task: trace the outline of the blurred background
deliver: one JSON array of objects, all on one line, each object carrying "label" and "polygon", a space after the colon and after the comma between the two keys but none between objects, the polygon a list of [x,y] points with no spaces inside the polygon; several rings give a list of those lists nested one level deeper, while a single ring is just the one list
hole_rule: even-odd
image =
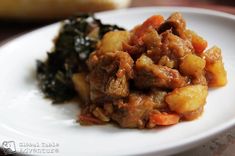
[{"label": "blurred background", "polygon": [[188,6],[192,7],[207,8],[227,12],[235,15],[235,0],[0,0],[0,43],[6,42],[8,40],[15,37],[15,36],[29,31],[49,24],[56,21],[61,20],[69,16],[73,15],[77,12],[94,12],[121,8],[130,7],[155,6]]}]

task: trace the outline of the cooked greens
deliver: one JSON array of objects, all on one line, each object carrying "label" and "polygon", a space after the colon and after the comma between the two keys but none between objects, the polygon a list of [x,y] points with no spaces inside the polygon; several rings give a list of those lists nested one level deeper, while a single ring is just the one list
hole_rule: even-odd
[{"label": "cooked greens", "polygon": [[[52,51],[47,53],[47,60],[43,61],[37,60],[37,78],[41,89],[47,97],[53,99],[53,103],[58,103],[63,102],[72,98],[76,95],[76,92],[71,78],[74,73],[83,72],[87,72],[87,67],[85,62],[91,52],[95,50],[97,42],[103,37],[106,32],[110,31],[119,30],[124,30],[116,25],[111,25],[103,24],[100,20],[95,18],[92,14],[84,14],[78,16],[72,17],[64,21],[58,36],[55,40],[55,45]],[[94,36],[94,32],[96,33]],[[89,34],[93,33],[93,35]]]}]

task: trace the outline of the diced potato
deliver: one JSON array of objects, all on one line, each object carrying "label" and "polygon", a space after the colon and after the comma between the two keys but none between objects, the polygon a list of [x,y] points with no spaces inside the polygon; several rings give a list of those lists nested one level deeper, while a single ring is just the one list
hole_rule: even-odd
[{"label": "diced potato", "polygon": [[111,52],[122,51],[123,49],[123,43],[128,43],[130,40],[130,33],[127,31],[112,31],[114,32],[110,32],[106,33],[101,41],[100,50],[103,53],[107,53]]},{"label": "diced potato", "polygon": [[171,110],[176,112],[182,114],[189,112],[194,111],[198,109],[204,105],[206,101],[207,93],[208,95],[208,90],[207,86],[201,85],[192,85],[184,87],[181,88],[177,88],[167,95],[166,94],[165,100],[167,103],[170,109]]},{"label": "diced potato", "polygon": [[191,54],[189,54],[185,56],[182,60],[180,66],[180,72],[186,75],[193,76],[195,76],[201,73],[204,69],[206,64],[205,60],[198,56]]},{"label": "diced potato", "polygon": [[203,112],[203,107],[201,107],[196,110],[182,114],[183,115],[183,119],[186,120],[193,120],[199,117],[199,115],[200,117]]},{"label": "diced potato", "polygon": [[227,75],[223,65],[222,61],[219,61],[215,63],[207,66],[206,69],[206,77],[208,82],[208,86],[211,87],[218,87],[225,86],[227,83]]},{"label": "diced potato", "polygon": [[218,87],[223,86],[227,84],[227,74],[225,70],[224,65],[222,61],[221,49],[215,46],[207,50],[203,55],[206,61],[206,68],[205,66],[206,72],[206,77],[208,82],[208,86],[211,87]]},{"label": "diced potato", "polygon": [[197,35],[197,33],[193,32],[194,31],[188,29],[188,30],[185,31],[185,35],[188,36],[186,37],[190,39],[195,50],[196,54],[200,54],[204,52],[203,51],[206,49],[207,45],[207,41],[202,38],[201,36]]},{"label": "diced potato", "polygon": [[159,65],[166,66],[170,68],[173,68],[175,65],[175,61],[171,60],[168,56],[164,55],[165,56],[162,56],[160,60],[158,62]]},{"label": "diced potato", "polygon": [[74,84],[76,90],[84,102],[88,102],[89,100],[89,84],[86,80],[86,74],[84,73],[78,73],[76,75],[75,73],[72,77],[72,80]]},{"label": "diced potato", "polygon": [[143,54],[142,56],[141,54],[141,57],[137,59],[136,63],[136,67],[139,68],[144,67],[142,66],[150,65],[154,63],[151,59],[152,58],[150,58]]}]

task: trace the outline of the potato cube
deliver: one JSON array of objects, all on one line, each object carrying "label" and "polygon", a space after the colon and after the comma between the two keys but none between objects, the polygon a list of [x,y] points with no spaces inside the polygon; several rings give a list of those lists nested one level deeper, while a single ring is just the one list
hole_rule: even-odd
[{"label": "potato cube", "polygon": [[182,114],[183,115],[183,119],[185,120],[189,120],[187,121],[192,120],[193,120],[199,117],[199,115],[200,117],[203,112],[203,107],[201,107],[196,110]]},{"label": "potato cube", "polygon": [[72,80],[74,84],[76,90],[80,96],[81,98],[84,102],[88,102],[89,100],[89,95],[90,93],[89,88],[89,84],[86,80],[86,74],[84,73],[77,73],[72,76]]},{"label": "potato cube", "polygon": [[147,55],[142,54],[140,58],[137,59],[136,64],[136,68],[142,68],[144,66],[152,65],[155,63],[151,60],[152,59],[146,56]]},{"label": "potato cube", "polygon": [[101,41],[100,47],[100,51],[103,53],[107,53],[111,52],[122,51],[123,49],[123,43],[128,43],[130,40],[130,33],[127,31],[112,31],[107,33],[106,33]]},{"label": "potato cube", "polygon": [[165,100],[167,103],[170,109],[171,110],[176,112],[182,114],[189,112],[194,111],[198,109],[204,105],[206,101],[207,93],[208,95],[208,90],[207,86],[201,85],[192,85],[184,87],[180,88],[177,88],[167,95],[166,94]]},{"label": "potato cube", "polygon": [[215,46],[207,50],[203,55],[206,61],[206,68],[205,66],[206,73],[206,77],[208,82],[208,86],[211,87],[218,87],[226,85],[227,81],[227,74],[225,70],[223,62],[222,63],[221,49]]},{"label": "potato cube", "polygon": [[204,60],[200,57],[193,54],[189,54],[185,56],[182,60],[180,64],[180,72],[184,74],[185,75],[191,76],[195,76],[199,74],[201,74],[204,69],[206,64],[205,60]]}]

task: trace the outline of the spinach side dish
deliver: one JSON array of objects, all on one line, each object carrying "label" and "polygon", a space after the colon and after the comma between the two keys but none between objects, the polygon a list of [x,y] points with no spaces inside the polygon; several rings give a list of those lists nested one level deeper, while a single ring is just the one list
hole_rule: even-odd
[{"label": "spinach side dish", "polygon": [[83,15],[71,18],[65,21],[55,42],[54,49],[48,53],[48,57],[46,61],[37,61],[37,78],[41,89],[47,97],[51,98],[55,104],[57,103],[69,100],[75,97],[79,97],[82,102],[80,105],[81,111],[78,116],[77,121],[82,125],[97,125],[109,123],[115,123],[123,128],[151,128],[174,125],[182,121],[187,121],[196,119],[202,115],[208,94],[208,88],[217,88],[227,85],[227,75],[224,67],[221,49],[217,45],[207,49],[207,41],[193,31],[186,27],[186,22],[180,12],[174,12],[166,19],[160,15],[153,15],[129,31],[123,29],[115,25],[106,25],[92,15]]}]

